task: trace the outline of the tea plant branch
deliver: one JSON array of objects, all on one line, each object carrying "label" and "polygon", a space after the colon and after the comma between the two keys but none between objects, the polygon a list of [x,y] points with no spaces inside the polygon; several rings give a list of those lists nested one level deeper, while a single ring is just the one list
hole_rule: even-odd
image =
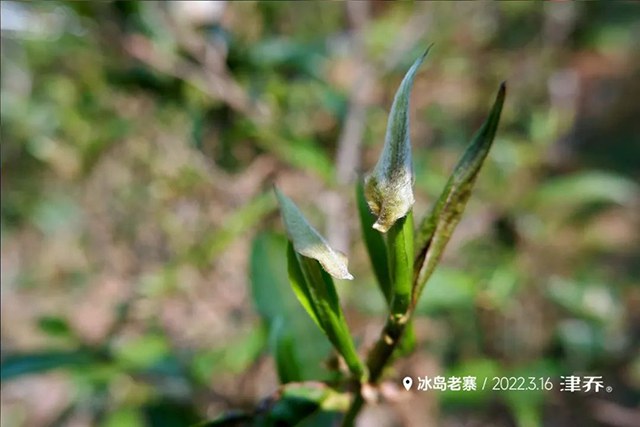
[{"label": "tea plant branch", "polygon": [[[435,269],[471,195],[472,187],[492,145],[498,126],[506,91],[505,84],[501,85],[487,120],[478,131],[454,169],[438,200],[415,234],[413,225],[414,179],[409,132],[409,103],[412,84],[418,69],[429,50],[416,60],[403,79],[393,101],[383,151],[374,169],[357,188],[357,204],[366,247],[378,282],[389,308],[389,315],[380,336],[363,364],[358,355],[343,314],[332,277],[352,280],[345,255],[331,248],[324,239],[307,221],[295,204],[275,188],[289,242],[287,252],[289,282],[302,306],[344,359],[352,375],[351,381],[355,386],[354,398],[343,420],[343,426],[351,427],[365,402],[362,391],[364,386],[377,384],[403,343],[405,334],[412,330],[410,322],[426,283]],[[286,355],[279,362],[286,363]]]},{"label": "tea plant branch", "polygon": [[497,97],[488,119],[478,132],[458,163],[433,210],[424,220],[418,232],[417,243],[418,250],[414,264],[413,293],[411,304],[404,319],[393,315],[389,317],[378,341],[369,355],[367,362],[370,375],[370,381],[374,383],[378,380],[394,349],[398,344],[406,325],[406,320],[412,316],[420,296],[428,279],[432,273],[461,217],[471,193],[471,189],[492,143],[496,132],[506,91],[504,82],[500,87]]},{"label": "tea plant branch", "polygon": [[[403,316],[392,309],[379,339],[369,354],[367,360],[367,367],[369,371],[369,381],[374,384],[378,382],[385,368],[389,363],[395,350],[398,346],[427,281],[435,269],[453,232],[461,217],[478,174],[493,142],[498,125],[506,92],[506,84],[502,83],[491,111],[487,120],[477,133],[454,169],[445,188],[431,212],[423,221],[418,231],[416,242],[417,249],[414,261],[411,302]],[[362,395],[358,392],[343,421],[343,426],[352,426],[364,402]],[[405,227],[400,220],[391,228]],[[394,283],[395,292],[400,292],[397,288],[398,283]],[[390,231],[390,237],[394,234]]]},{"label": "tea plant branch", "polygon": [[[414,78],[429,49],[416,60],[403,79],[392,104],[383,150],[373,171],[365,178],[364,197],[369,208],[377,218],[372,227],[376,231],[387,234],[386,251],[388,255],[388,283],[379,279],[382,289],[389,304],[390,313],[382,335],[369,355],[367,364],[369,368],[369,381],[374,384],[378,381],[385,365],[391,358],[400,340],[409,319],[408,315],[412,298],[413,260],[414,252],[413,246],[414,236],[412,207],[414,203],[413,186],[415,178],[413,171],[409,130],[409,108],[410,94]],[[357,388],[354,399],[343,420],[343,426],[351,427],[364,404],[360,383]],[[364,231],[372,260],[371,252],[377,250],[372,244],[375,240],[371,233],[376,233],[369,229]],[[360,215],[364,226],[368,221],[361,208]]]}]

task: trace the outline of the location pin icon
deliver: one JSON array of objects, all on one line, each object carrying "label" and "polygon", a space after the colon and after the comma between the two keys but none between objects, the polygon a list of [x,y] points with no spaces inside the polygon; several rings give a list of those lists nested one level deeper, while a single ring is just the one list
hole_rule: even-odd
[{"label": "location pin icon", "polygon": [[408,391],[411,387],[413,382],[411,377],[405,377],[403,380],[403,384],[406,390]]}]

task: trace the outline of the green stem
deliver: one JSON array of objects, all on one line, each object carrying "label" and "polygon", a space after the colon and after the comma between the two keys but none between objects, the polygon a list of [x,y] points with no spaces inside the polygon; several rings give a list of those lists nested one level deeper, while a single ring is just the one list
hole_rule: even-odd
[{"label": "green stem", "polygon": [[398,318],[405,316],[409,308],[411,302],[413,267],[413,215],[411,210],[406,216],[400,219],[389,229],[388,237],[389,270],[391,275],[392,289],[391,313]]},{"label": "green stem", "polygon": [[415,349],[417,345],[417,339],[415,333],[414,321],[411,317],[407,323],[401,339],[396,352],[393,359],[395,359],[407,356],[412,353]]},{"label": "green stem", "polygon": [[[390,315],[380,337],[373,349],[369,354],[367,361],[367,365],[369,372],[369,381],[373,384],[377,383],[381,377],[384,369],[390,361],[393,354],[400,342],[403,333],[407,326],[407,322],[401,323],[393,316]],[[361,386],[355,391],[355,397],[348,410],[343,420],[342,427],[353,427],[356,418],[364,404],[364,400],[361,394]],[[405,319],[409,318],[411,313],[408,313]]]},{"label": "green stem", "polygon": [[[398,220],[389,231],[387,243],[389,258],[389,268],[392,285],[392,298],[390,306],[391,313],[383,330],[381,336],[368,356],[367,365],[369,372],[369,381],[373,384],[377,383],[381,376],[385,367],[392,358],[394,352],[398,346],[405,330],[411,314],[411,299],[414,273],[413,268],[413,216],[411,210],[408,215]],[[361,392],[361,387],[359,387],[352,403],[343,420],[343,427],[351,427],[364,404]]]}]

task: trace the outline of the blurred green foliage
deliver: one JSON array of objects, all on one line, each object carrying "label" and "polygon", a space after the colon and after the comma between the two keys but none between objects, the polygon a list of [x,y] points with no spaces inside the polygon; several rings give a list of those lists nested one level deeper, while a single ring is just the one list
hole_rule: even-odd
[{"label": "blurred green foliage", "polygon": [[[325,339],[301,311],[286,281],[282,230],[269,189],[276,178],[316,224],[329,223],[330,212],[313,211],[316,200],[340,196],[353,201],[351,188],[344,187],[337,168],[340,146],[364,67],[374,72],[362,115],[362,164],[351,174],[371,169],[383,142],[389,105],[405,70],[433,42],[430,62],[416,79],[412,101],[412,141],[416,179],[416,214],[424,215],[437,198],[465,144],[483,120],[498,82],[508,79],[510,91],[497,137],[463,219],[419,304],[416,321],[417,351],[390,378],[412,375],[547,376],[600,374],[614,392],[597,396],[515,392],[447,393],[411,399],[411,412],[397,403],[383,405],[401,423],[412,425],[409,412],[438,418],[444,426],[472,419],[492,425],[613,425],[602,400],[627,417],[640,403],[640,223],[640,138],[638,5],[631,3],[506,4],[371,2],[361,9],[344,3],[221,2],[203,6],[184,2],[2,2],[1,182],[2,282],[2,425],[181,426],[215,418],[233,408],[241,419],[264,405],[260,417],[282,423],[300,414],[272,398],[280,380],[335,380],[340,371]],[[387,311],[361,242],[349,248],[354,283],[336,283],[357,342],[368,345],[369,325]],[[297,407],[328,426],[341,405],[324,405],[305,397]],[[357,230],[357,206],[345,205],[351,231]],[[36,379],[50,391],[60,380],[66,392],[37,394]],[[54,402],[46,412],[36,401]]]},{"label": "blurred green foliage", "polygon": [[290,287],[287,271],[286,239],[282,235],[264,232],[258,235],[253,242],[253,249],[251,255],[251,284],[255,307],[268,324],[272,334],[270,346],[276,357],[278,372],[283,383],[293,381],[316,380],[325,380],[330,378],[321,369],[322,362],[327,358],[330,347],[325,337],[306,314],[300,305]]}]

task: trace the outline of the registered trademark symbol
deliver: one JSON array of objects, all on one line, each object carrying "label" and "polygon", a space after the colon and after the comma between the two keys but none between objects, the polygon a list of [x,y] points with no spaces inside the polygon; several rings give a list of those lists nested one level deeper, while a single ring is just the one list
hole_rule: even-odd
[{"label": "registered trademark symbol", "polygon": [[606,390],[607,393],[611,393],[613,389],[612,386],[607,386],[605,390]]}]

